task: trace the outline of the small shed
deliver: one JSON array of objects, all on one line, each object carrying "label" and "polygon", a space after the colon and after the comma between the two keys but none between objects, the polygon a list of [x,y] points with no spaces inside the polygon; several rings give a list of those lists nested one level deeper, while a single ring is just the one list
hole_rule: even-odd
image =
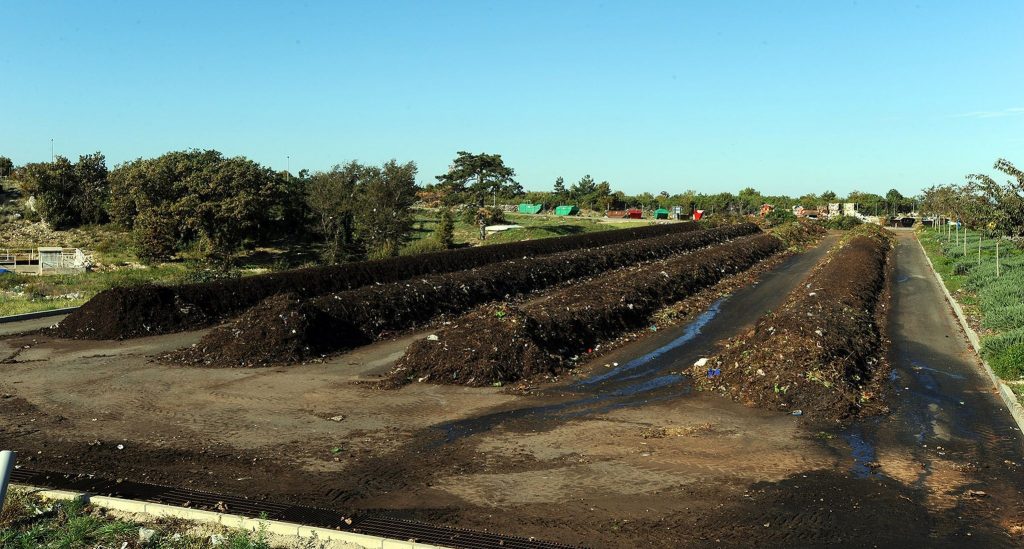
[{"label": "small shed", "polygon": [[520,203],[518,206],[518,212],[524,214],[537,214],[541,212],[543,208],[543,204],[538,204]]},{"label": "small shed", "polygon": [[659,208],[654,211],[654,219],[668,219],[670,214],[669,210],[663,208]]},{"label": "small shed", "polygon": [[579,212],[579,208],[574,205],[561,205],[555,208],[555,215],[562,216],[575,215]]}]

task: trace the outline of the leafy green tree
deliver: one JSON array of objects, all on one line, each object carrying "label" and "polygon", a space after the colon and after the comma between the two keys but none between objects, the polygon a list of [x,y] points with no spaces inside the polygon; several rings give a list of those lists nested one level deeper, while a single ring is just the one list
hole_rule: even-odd
[{"label": "leafy green tree", "polygon": [[12,175],[14,169],[14,165],[12,160],[8,157],[4,156],[0,156],[0,179],[8,177]]},{"label": "leafy green tree", "polygon": [[465,195],[476,205],[482,207],[488,196],[512,197],[523,193],[522,186],[514,180],[515,171],[504,164],[500,154],[473,154],[460,150],[447,173],[436,177],[440,184],[455,195]]},{"label": "leafy green tree", "polygon": [[1011,177],[1005,184],[998,183],[992,177],[982,174],[974,174],[967,177],[969,181],[983,199],[986,206],[991,213],[991,222],[996,232],[1016,238],[1024,237],[1024,171],[1017,168],[1009,161],[1005,159],[998,159],[994,166],[995,169]]},{"label": "leafy green tree", "polygon": [[399,164],[394,159],[379,167],[366,168],[364,188],[360,194],[359,205],[355,218],[357,235],[365,244],[370,258],[397,256],[402,245],[408,239],[413,223],[411,208],[415,201],[417,188],[415,182],[417,168],[414,162]]},{"label": "leafy green tree", "polygon": [[356,238],[355,227],[355,214],[357,207],[358,193],[366,168],[354,161],[343,166],[335,165],[330,172],[319,172],[309,177],[306,187],[306,203],[315,222],[316,230],[324,240],[325,246],[323,253],[324,260],[332,264],[360,257],[361,250]]},{"label": "leafy green tree", "polygon": [[[175,243],[180,248],[195,245],[209,258],[226,261],[250,239],[274,223],[273,213],[278,205],[289,200],[290,187],[282,175],[243,157],[226,158],[217,151],[190,150],[171,152],[154,159],[139,159],[119,166],[109,174],[111,194],[110,214],[113,221],[138,233],[160,230],[161,236],[136,234],[136,242],[169,241],[163,235],[168,232],[166,226],[172,219],[176,228]],[[141,215],[145,223],[137,223]]]},{"label": "leafy green tree", "polygon": [[821,194],[820,199],[825,203],[836,203],[840,202],[840,198],[834,191],[828,190]]},{"label": "leafy green tree", "polygon": [[80,156],[74,167],[75,176],[78,184],[79,200],[78,204],[81,223],[89,224],[102,224],[108,221],[107,211],[109,200],[109,192],[108,171],[105,160],[105,156],[99,152],[89,155]]},{"label": "leafy green tree", "polygon": [[32,180],[36,195],[36,207],[42,219],[56,230],[62,230],[78,226],[81,222],[79,203],[81,196],[74,166],[66,157],[57,156],[53,163],[32,165],[26,174],[27,178]]}]

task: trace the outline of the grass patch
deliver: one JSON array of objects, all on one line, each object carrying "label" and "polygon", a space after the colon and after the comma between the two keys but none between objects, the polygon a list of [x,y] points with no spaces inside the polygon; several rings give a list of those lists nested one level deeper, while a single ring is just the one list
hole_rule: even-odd
[{"label": "grass patch", "polygon": [[229,529],[219,525],[200,525],[176,519],[156,519],[144,522],[124,517],[137,515],[119,515],[79,501],[56,501],[40,498],[20,489],[10,489],[3,509],[0,513],[0,547],[25,549],[42,547],[77,548],[108,547],[140,547],[140,528],[154,530],[150,541],[144,546],[162,549],[196,549],[217,546],[229,549],[270,549],[276,547],[288,547],[314,549],[325,546],[315,538],[295,540],[288,545],[273,544],[263,528],[253,532],[236,529]]},{"label": "grass patch", "polygon": [[[942,232],[926,228],[918,232],[921,243],[947,287],[970,312],[980,317],[981,325],[987,332],[982,338],[982,354],[998,376],[1009,381],[1024,378],[1024,253],[1008,241],[999,241],[1000,265],[999,276],[996,275],[996,241],[977,232],[967,231],[961,232],[959,242]],[[1020,396],[1020,386],[1014,385],[1014,390]],[[963,246],[966,239],[966,252]]]}]

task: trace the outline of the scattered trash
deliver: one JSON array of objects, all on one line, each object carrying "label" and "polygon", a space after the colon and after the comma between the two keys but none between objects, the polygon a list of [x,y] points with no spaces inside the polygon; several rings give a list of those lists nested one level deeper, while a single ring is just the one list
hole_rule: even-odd
[{"label": "scattered trash", "polygon": [[344,420],[346,416],[342,415],[337,415],[329,418],[330,420],[335,422],[339,422]]},{"label": "scattered trash", "polygon": [[119,444],[116,446],[117,450],[122,450],[126,447],[122,444]]},{"label": "scattered trash", "polygon": [[971,497],[978,498],[984,498],[988,496],[989,495],[985,492],[980,490],[968,490],[967,495]]},{"label": "scattered trash", "polygon": [[798,409],[791,412],[792,417],[793,416],[797,416],[798,417],[803,415],[803,411]]},{"label": "scattered trash", "polygon": [[701,358],[694,363],[695,368],[696,367],[705,367],[709,359],[706,357],[703,358]]},{"label": "scattered trash", "polygon": [[138,533],[138,540],[140,544],[145,544],[149,543],[156,534],[156,531],[150,528],[140,527]]}]

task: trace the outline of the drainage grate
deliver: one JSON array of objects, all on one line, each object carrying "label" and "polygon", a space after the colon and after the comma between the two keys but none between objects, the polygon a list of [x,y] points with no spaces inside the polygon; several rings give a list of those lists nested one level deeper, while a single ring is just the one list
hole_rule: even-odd
[{"label": "drainage grate", "polygon": [[352,524],[347,524],[339,513],[327,509],[253,500],[242,497],[216,494],[199,490],[176,488],[130,481],[117,481],[89,475],[77,475],[20,468],[12,472],[11,478],[13,482],[58,489],[85,492],[93,494],[148,501],[199,509],[219,510],[252,518],[264,518],[400,540],[414,540],[421,543],[464,549],[478,549],[498,547],[513,549],[571,549],[575,546],[540,541],[533,539],[439,526],[408,520],[377,516],[354,519]]}]

